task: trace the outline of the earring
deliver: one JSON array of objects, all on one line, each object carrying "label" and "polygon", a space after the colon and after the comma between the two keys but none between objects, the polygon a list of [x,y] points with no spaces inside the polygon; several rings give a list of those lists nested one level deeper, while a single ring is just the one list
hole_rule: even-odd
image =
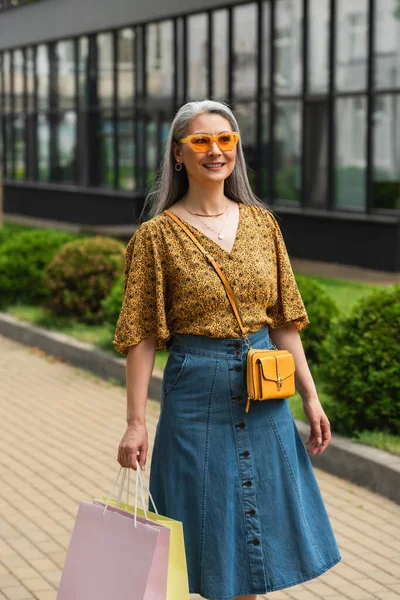
[{"label": "earring", "polygon": [[178,172],[180,172],[182,169],[183,168],[181,163],[179,162],[178,161],[175,165],[175,170]]}]

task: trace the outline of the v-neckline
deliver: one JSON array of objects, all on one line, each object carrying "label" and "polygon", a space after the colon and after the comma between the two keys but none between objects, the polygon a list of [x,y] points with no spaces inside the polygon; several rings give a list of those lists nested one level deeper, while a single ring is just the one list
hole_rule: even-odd
[{"label": "v-neckline", "polygon": [[[242,218],[242,212],[241,208],[243,203],[238,202],[239,215],[238,219],[238,223],[234,240],[231,250],[229,251],[224,248],[217,242],[210,237],[197,227],[196,226],[177,215],[182,222],[206,238],[223,252],[230,256],[232,255],[236,248],[239,233],[240,233]],[[175,221],[174,222],[178,227],[179,225]]]}]

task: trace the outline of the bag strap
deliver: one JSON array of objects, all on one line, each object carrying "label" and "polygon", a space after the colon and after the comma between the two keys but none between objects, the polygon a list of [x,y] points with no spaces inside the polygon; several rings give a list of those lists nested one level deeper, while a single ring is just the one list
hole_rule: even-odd
[{"label": "bag strap", "polygon": [[178,223],[200,250],[208,261],[213,267],[219,276],[226,290],[227,296],[237,320],[242,334],[247,338],[244,327],[242,318],[236,297],[230,285],[213,256],[206,250],[192,233],[178,217],[168,209],[165,209],[164,212],[177,223]]}]

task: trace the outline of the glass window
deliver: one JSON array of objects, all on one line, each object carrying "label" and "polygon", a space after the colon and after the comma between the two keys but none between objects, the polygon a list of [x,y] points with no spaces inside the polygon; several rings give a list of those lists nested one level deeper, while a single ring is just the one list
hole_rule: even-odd
[{"label": "glass window", "polygon": [[212,15],[213,21],[213,38],[212,42],[213,60],[213,97],[220,100],[227,99],[228,91],[228,11],[226,9],[214,11]]},{"label": "glass window", "polygon": [[30,47],[26,51],[26,79],[27,105],[27,109],[29,113],[33,112],[35,109],[35,66],[34,49]]},{"label": "glass window", "polygon": [[11,111],[11,59],[10,52],[4,52],[3,57],[3,68],[4,102],[4,112],[7,113]]},{"label": "glass window", "polygon": [[38,90],[38,110],[44,110],[48,109],[49,103],[49,64],[48,47],[45,45],[39,45],[37,48],[36,59],[36,63]]},{"label": "glass window", "polygon": [[25,168],[25,116],[22,114],[18,114],[14,119],[14,127],[15,169],[15,179],[20,180],[24,180],[26,175]]},{"label": "glass window", "polygon": [[174,46],[173,41],[173,25],[171,20],[148,25],[147,30],[147,58],[146,62],[147,72],[147,92],[149,96],[169,98],[173,93],[173,67],[174,63],[173,50]]},{"label": "glass window", "polygon": [[120,107],[127,106],[132,106],[134,102],[134,53],[135,33],[133,29],[127,28],[118,32],[118,99]]},{"label": "glass window", "polygon": [[13,128],[13,123],[11,115],[7,115],[4,120],[5,150],[4,160],[5,158],[5,177],[9,178],[13,178],[13,154],[12,150]]},{"label": "glass window", "polygon": [[304,181],[307,204],[314,206],[325,207],[327,199],[328,165],[328,105],[326,99],[320,99],[306,104],[305,143],[305,159],[304,163],[305,173]]},{"label": "glass window", "polygon": [[234,97],[253,97],[256,92],[257,86],[257,5],[254,3],[233,8],[234,34],[233,63],[233,73]]},{"label": "glass window", "polygon": [[337,150],[336,161],[336,206],[351,209],[363,209],[365,205],[365,179],[366,157],[366,101],[364,96],[354,98],[342,98],[337,100],[336,113],[337,117],[336,130],[336,146]]},{"label": "glass window", "polygon": [[187,18],[188,62],[188,95],[190,100],[202,100],[207,97],[208,93],[207,74],[208,35],[208,21],[206,13],[192,16]]},{"label": "glass window", "polygon": [[75,102],[75,57],[74,44],[72,40],[58,42],[56,45],[56,53],[58,64],[58,83],[59,105],[59,109],[62,110],[74,108]]},{"label": "glass window", "polygon": [[400,88],[400,2],[397,0],[380,0],[376,7],[375,48],[375,77],[376,87],[381,88]]},{"label": "glass window", "polygon": [[77,121],[76,112],[71,109],[60,116],[60,119],[58,123],[58,146],[59,168],[59,176],[61,181],[74,182],[75,178],[75,162],[77,151],[76,142],[77,144]]},{"label": "glass window", "polygon": [[39,114],[37,121],[37,140],[38,162],[38,181],[49,181],[50,175],[50,128],[47,115]]},{"label": "glass window", "polygon": [[113,95],[114,91],[113,76],[114,53],[113,50],[113,38],[111,32],[97,35],[98,67],[98,96],[99,104],[103,107],[111,107],[113,104]]},{"label": "glass window", "polygon": [[336,71],[336,87],[340,90],[360,90],[365,89],[366,85],[367,64],[368,56],[368,15],[367,0],[353,0],[350,2],[347,0],[338,0],[337,9],[337,19],[336,28],[337,32],[336,47],[336,58],[337,62]]},{"label": "glass window", "polygon": [[256,102],[247,102],[245,103],[237,103],[235,107],[235,114],[239,124],[245,159],[249,168],[248,173],[249,180],[254,191],[256,182],[257,156],[258,151],[257,146],[256,125],[256,121],[255,117],[256,113]]},{"label": "glass window", "polygon": [[280,200],[297,201],[300,199],[301,187],[301,106],[300,102],[294,101],[285,101],[277,104],[276,114],[275,135],[275,183],[276,197]]},{"label": "glass window", "polygon": [[99,154],[100,170],[100,184],[103,186],[112,188],[114,184],[114,124],[112,119],[112,115],[110,111],[105,111],[101,114],[99,144],[100,144]]},{"label": "glass window", "polygon": [[88,82],[89,60],[89,46],[87,37],[79,38],[78,65],[78,87],[79,103],[81,108],[84,108],[88,106],[88,88],[87,90]]},{"label": "glass window", "polygon": [[14,112],[18,113],[24,111],[24,58],[23,54],[21,50],[15,50],[13,54],[14,80]]},{"label": "glass window", "polygon": [[310,0],[309,9],[309,21],[308,25],[309,29],[308,42],[309,66],[309,89],[313,92],[327,92],[329,77],[329,35],[330,11],[329,0]]},{"label": "glass window", "polygon": [[298,0],[278,0],[276,7],[276,19],[275,42],[276,61],[275,66],[275,80],[276,92],[279,94],[295,94],[300,93],[302,84],[302,3]]},{"label": "glass window", "polygon": [[121,110],[119,115],[118,128],[119,162],[119,189],[133,190],[136,189],[135,164],[135,154],[134,131],[132,116],[130,112],[131,111]]},{"label": "glass window", "polygon": [[376,97],[374,113],[374,165],[373,184],[374,204],[375,208],[400,209],[400,95],[390,94]]},{"label": "glass window", "polygon": [[263,66],[262,71],[262,89],[265,91],[269,91],[270,83],[270,42],[271,38],[270,31],[270,1],[263,3],[262,7],[263,29],[263,38],[261,47],[262,55]]}]

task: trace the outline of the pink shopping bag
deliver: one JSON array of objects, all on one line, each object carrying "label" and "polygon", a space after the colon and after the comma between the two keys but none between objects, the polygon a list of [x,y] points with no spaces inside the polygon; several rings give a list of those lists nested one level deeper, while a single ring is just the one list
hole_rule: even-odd
[{"label": "pink shopping bag", "polygon": [[139,521],[120,511],[111,510],[107,507],[81,502],[77,514],[66,558],[58,592],[57,600],[147,600],[146,591],[160,533],[160,528]]},{"label": "pink shopping bag", "polygon": [[[157,528],[159,531],[158,541],[147,584],[144,600],[166,600],[167,594],[168,570],[169,562],[170,540],[171,530],[165,526],[154,522],[142,517],[137,516],[137,522],[150,525]],[[108,509],[121,514],[128,515],[133,521],[134,515],[121,509],[110,506]],[[93,504],[101,506],[104,510],[105,503],[94,499]]]}]

